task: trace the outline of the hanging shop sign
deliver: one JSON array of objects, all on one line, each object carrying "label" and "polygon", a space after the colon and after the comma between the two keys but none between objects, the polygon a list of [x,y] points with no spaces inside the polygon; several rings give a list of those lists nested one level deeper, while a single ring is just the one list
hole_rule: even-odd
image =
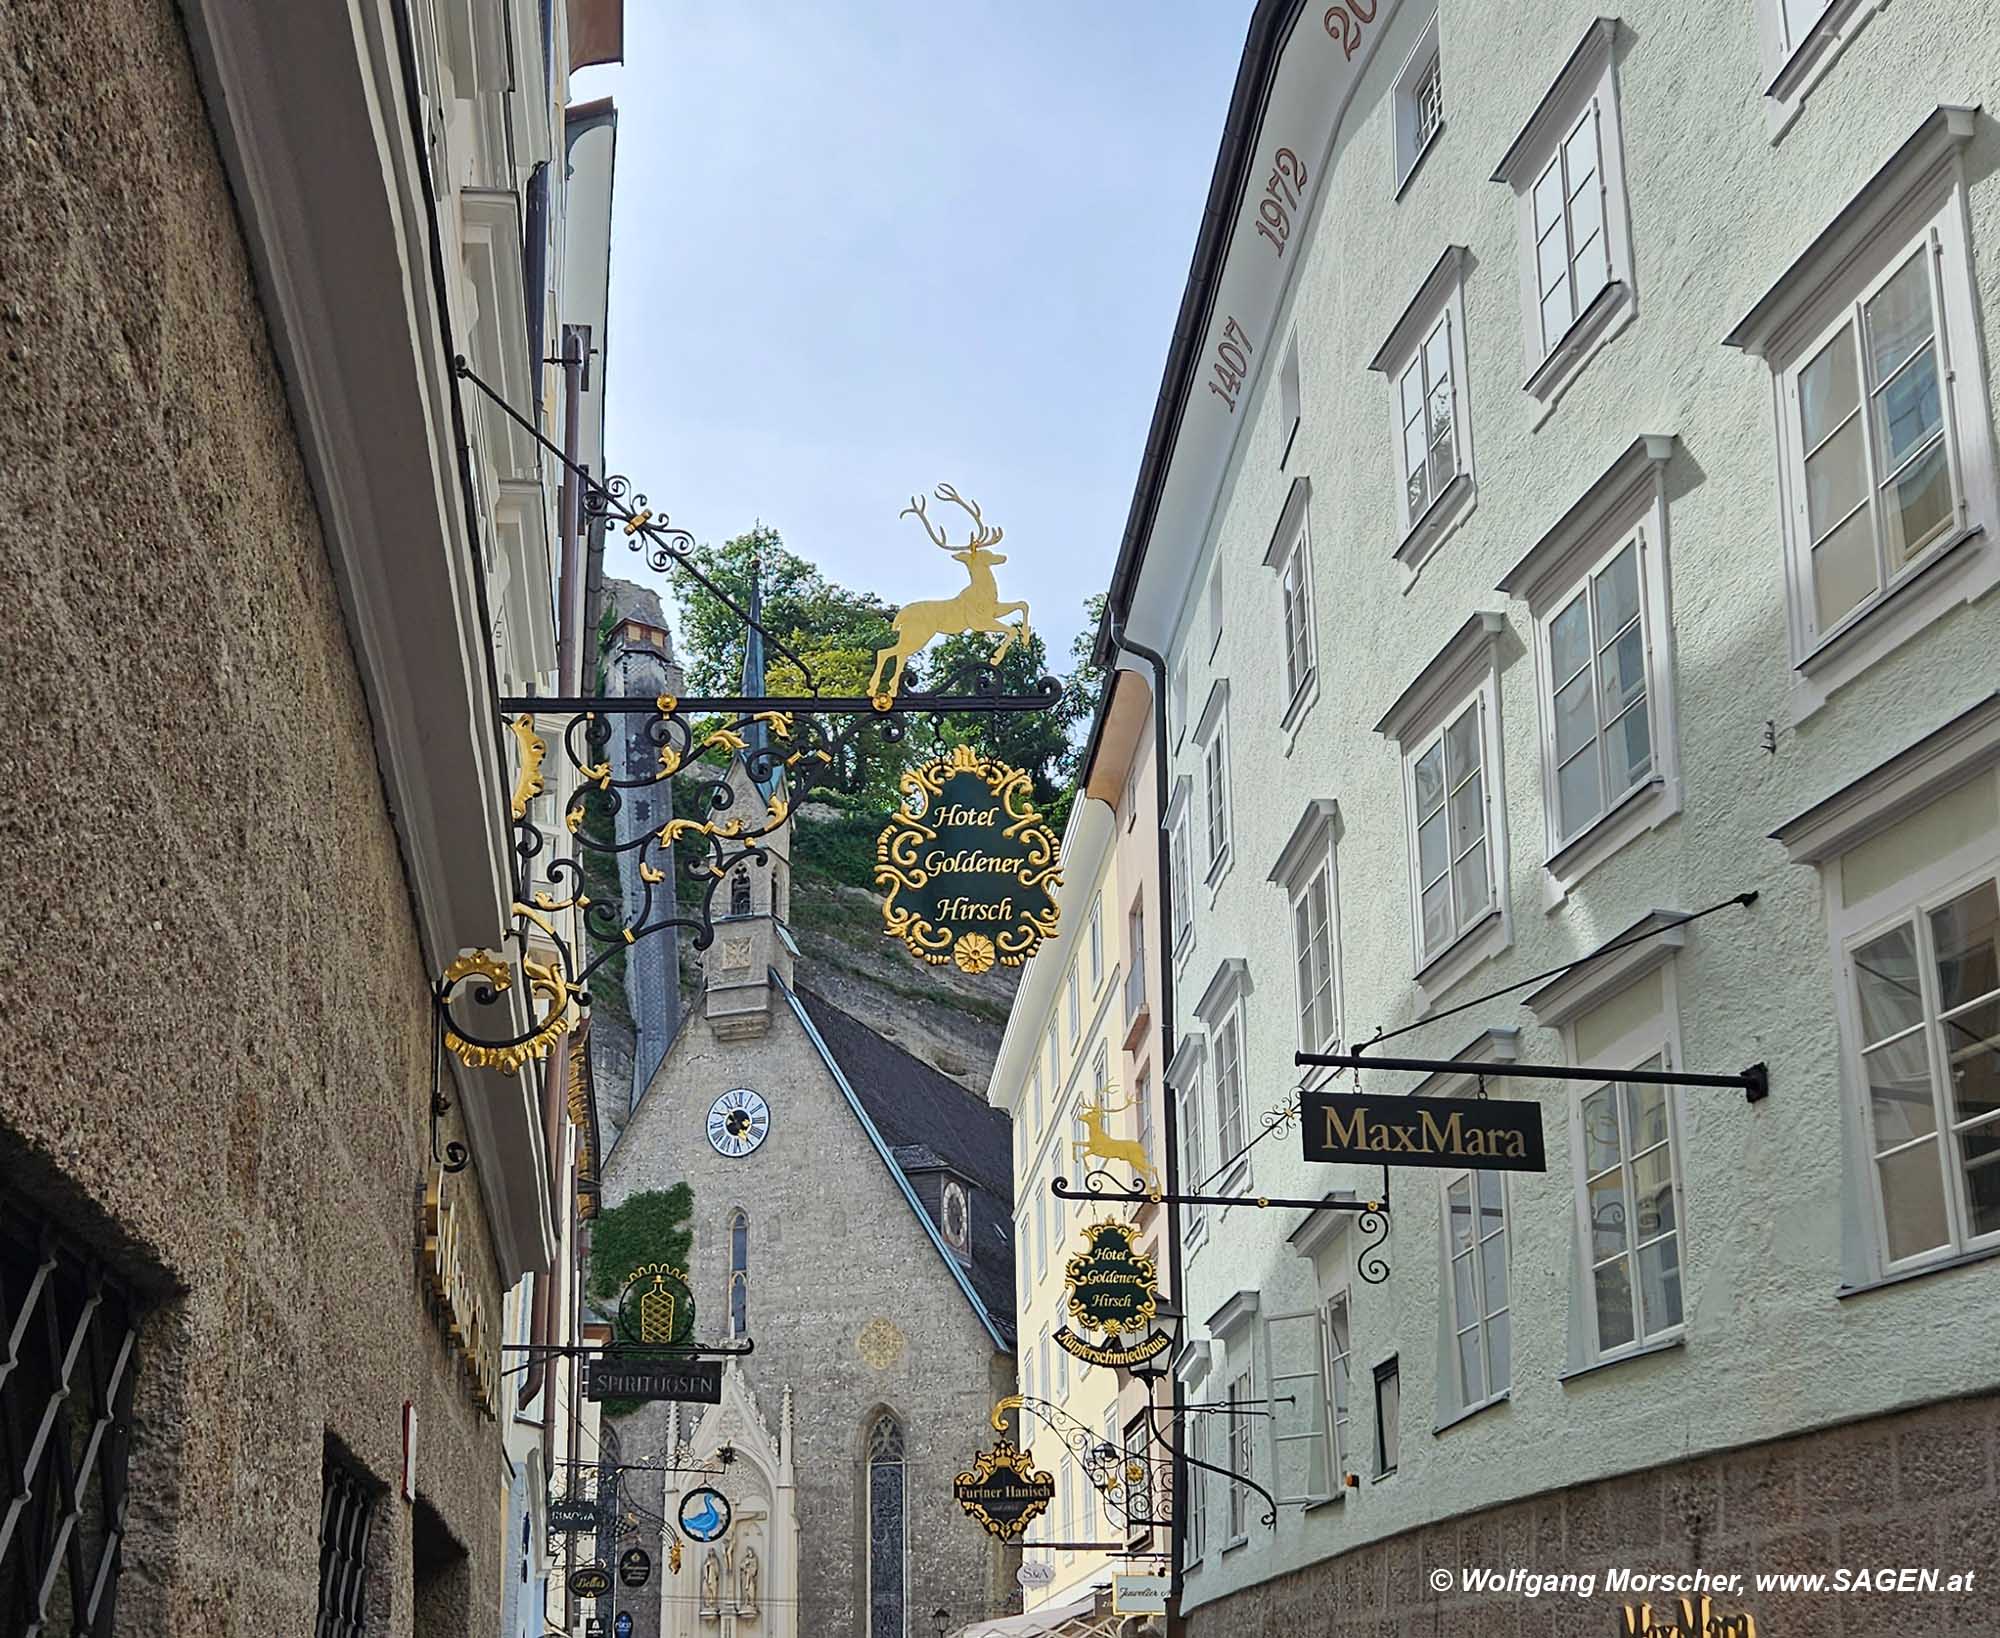
[{"label": "hanging shop sign", "polygon": [[1163,1575],[1132,1573],[1115,1573],[1113,1579],[1113,1613],[1117,1615],[1165,1615],[1170,1580]]},{"label": "hanging shop sign", "polygon": [[958,745],[951,754],[907,771],[900,779],[904,802],[877,839],[875,884],[885,890],[883,911],[887,936],[900,938],[913,955],[933,964],[953,963],[969,975],[990,971],[995,964],[1017,967],[1058,931],[1059,913],[1051,892],[1062,884],[1057,837],[1032,806],[1033,784],[1028,774]]},{"label": "hanging shop sign", "polygon": [[669,1263],[652,1263],[633,1269],[618,1299],[619,1333],[624,1339],[650,1346],[663,1346],[684,1342],[691,1333],[694,1313],[691,1287],[685,1272]]},{"label": "hanging shop sign", "polygon": [[548,1528],[554,1532],[569,1534],[595,1531],[599,1526],[599,1508],[594,1500],[567,1500],[559,1502],[551,1501],[547,1509]]},{"label": "hanging shop sign", "polygon": [[622,1611],[617,1614],[614,1623],[615,1638],[630,1638],[633,1631],[633,1617],[629,1611]]},{"label": "hanging shop sign", "polygon": [[613,1354],[586,1359],[585,1397],[598,1402],[608,1398],[717,1404],[721,1403],[722,1369],[720,1361],[667,1357],[657,1358]]},{"label": "hanging shop sign", "polygon": [[625,1587],[638,1588],[645,1586],[650,1579],[652,1571],[652,1558],[643,1548],[633,1547],[627,1549],[620,1555],[618,1572],[620,1581]]},{"label": "hanging shop sign", "polygon": [[1056,1344],[1073,1357],[1087,1364],[1123,1369],[1155,1359],[1169,1348],[1172,1340],[1171,1333],[1163,1330],[1150,1332],[1141,1340],[1125,1345],[1094,1345],[1060,1326],[1052,1335]]},{"label": "hanging shop sign", "polygon": [[678,1515],[681,1531],[694,1541],[705,1543],[715,1541],[727,1532],[731,1519],[731,1506],[726,1497],[712,1487],[700,1486],[686,1494],[679,1504]]},{"label": "hanging shop sign", "polygon": [[1115,1339],[1123,1332],[1143,1330],[1155,1315],[1158,1296],[1157,1272],[1154,1260],[1136,1248],[1140,1230],[1130,1223],[1107,1221],[1088,1225],[1083,1231],[1084,1249],[1067,1260],[1065,1275],[1069,1293],[1068,1315],[1079,1324]]},{"label": "hanging shop sign", "polygon": [[494,1414],[499,1378],[499,1338],[491,1323],[478,1269],[461,1237],[465,1222],[480,1223],[482,1210],[475,1195],[461,1212],[457,1174],[441,1163],[432,1167],[424,1191],[422,1253],[429,1284],[432,1309],[447,1346],[459,1361],[468,1399],[489,1417]]},{"label": "hanging shop sign", "polygon": [[593,1562],[572,1570],[567,1579],[567,1586],[570,1593],[577,1598],[599,1598],[609,1593],[612,1586],[611,1574],[602,1563]]},{"label": "hanging shop sign", "polygon": [[1052,1584],[1055,1578],[1054,1565],[1036,1560],[1024,1562],[1016,1569],[1016,1581],[1023,1587],[1044,1587]]},{"label": "hanging shop sign", "polygon": [[1032,1452],[1022,1451],[1003,1436],[991,1447],[978,1453],[971,1469],[956,1476],[952,1492],[964,1511],[992,1536],[1003,1541],[1018,1539],[1031,1521],[1048,1509],[1056,1489],[1052,1474],[1034,1467]]},{"label": "hanging shop sign", "polygon": [[1304,1158],[1309,1161],[1442,1168],[1471,1167],[1488,1170],[1547,1171],[1539,1103],[1496,1099],[1456,1099],[1308,1091],[1301,1093],[1301,1123]]}]

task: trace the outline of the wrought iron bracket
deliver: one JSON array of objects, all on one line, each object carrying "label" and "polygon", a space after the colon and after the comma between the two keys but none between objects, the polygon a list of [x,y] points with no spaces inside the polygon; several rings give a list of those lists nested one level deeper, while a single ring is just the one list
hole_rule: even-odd
[{"label": "wrought iron bracket", "polygon": [[1380,1284],[1388,1278],[1390,1267],[1381,1252],[1390,1228],[1386,1174],[1383,1197],[1371,1201],[1261,1195],[1249,1196],[1226,1195],[1203,1192],[1168,1192],[1139,1185],[1121,1186],[1101,1172],[1087,1173],[1086,1188],[1072,1188],[1066,1178],[1058,1177],[1050,1182],[1051,1193],[1063,1199],[1141,1206],[1151,1204],[1208,1205],[1221,1207],[1248,1206],[1258,1209],[1294,1208],[1312,1212],[1333,1211],[1354,1214],[1358,1230],[1365,1237],[1358,1248],[1357,1271],[1365,1283]]},{"label": "wrought iron bracket", "polygon": [[1747,1103],[1754,1105],[1769,1096],[1768,1065],[1757,1062],[1734,1075],[1579,1066],[1554,1066],[1518,1063],[1469,1062],[1349,1053],[1302,1053],[1295,1053],[1295,1063],[1304,1066],[1459,1074],[1489,1078],[1541,1079],[1568,1082],[1617,1082],[1649,1085],[1742,1090]]},{"label": "wrought iron bracket", "polygon": [[[1134,1528],[1150,1528],[1167,1522],[1153,1513],[1155,1463],[1130,1457],[1128,1453],[1054,1404],[1036,1397],[1017,1394],[1006,1396],[996,1403],[991,1419],[996,1432],[1006,1432],[1003,1417],[1008,1409],[1017,1409],[1038,1417],[1061,1441],[1103,1499],[1107,1512]],[[1130,1503],[1142,1500],[1145,1512],[1135,1517]],[[1038,1542],[1033,1545],[1043,1547],[1056,1544]],[[1023,1447],[1031,1442],[1023,1435]],[[1142,1469],[1135,1477],[1133,1467]]]}]

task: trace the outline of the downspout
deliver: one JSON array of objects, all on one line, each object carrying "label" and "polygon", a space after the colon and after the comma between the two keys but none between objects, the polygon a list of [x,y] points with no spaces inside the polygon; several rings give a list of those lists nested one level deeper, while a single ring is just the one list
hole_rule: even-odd
[{"label": "downspout", "polygon": [[[1166,821],[1168,802],[1167,664],[1163,655],[1125,636],[1122,621],[1114,620],[1109,629],[1113,647],[1143,659],[1153,672],[1157,866],[1161,897],[1161,1081],[1165,1154],[1163,1166],[1170,1292],[1180,1312],[1183,1337],[1188,1319],[1183,1283],[1180,1208],[1174,1197],[1180,1190],[1179,1162],[1178,1099],[1169,1077],[1177,1042],[1174,1024],[1175,973],[1172,956],[1170,844]],[[1171,1371],[1173,1426],[1176,1432],[1173,1484],[1174,1506],[1170,1524],[1169,1623],[1177,1619],[1183,1567],[1187,1473],[1179,1435],[1185,1412],[1185,1388],[1177,1371]]]}]

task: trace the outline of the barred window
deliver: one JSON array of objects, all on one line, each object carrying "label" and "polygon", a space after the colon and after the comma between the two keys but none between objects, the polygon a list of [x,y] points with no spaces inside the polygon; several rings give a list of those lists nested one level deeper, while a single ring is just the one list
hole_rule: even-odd
[{"label": "barred window", "polygon": [[137,1366],[135,1306],[129,1295],[95,1263],[18,1205],[0,1200],[0,1335],[14,1357],[0,1360],[0,1603],[0,1629],[108,1637],[114,1628],[125,1518],[132,1393]]},{"label": "barred window", "polygon": [[366,1628],[369,1539],[374,1519],[376,1492],[365,1475],[329,1444],[323,1460],[319,1611],[313,1638],[363,1638]]}]

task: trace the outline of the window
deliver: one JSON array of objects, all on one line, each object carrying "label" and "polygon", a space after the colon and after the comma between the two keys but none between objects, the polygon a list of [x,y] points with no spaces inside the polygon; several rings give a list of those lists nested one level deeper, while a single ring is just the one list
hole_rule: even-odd
[{"label": "window", "polygon": [[1510,1384],[1510,1345],[1508,1244],[1504,1176],[1496,1172],[1478,1171],[1449,1176],[1444,1181],[1447,1272],[1457,1365],[1459,1407],[1472,1408],[1506,1392]]},{"label": "window", "polygon": [[1847,45],[1884,7],[1866,0],[1756,0],[1768,135],[1774,144],[1794,122]]},{"label": "window", "polygon": [[[111,1633],[115,1626],[135,1375],[138,1368],[137,1310],[122,1285],[37,1213],[31,1214],[12,1176],[0,1200],[0,1332],[10,1355],[0,1374],[0,1487],[8,1498],[0,1535],[0,1620],[23,1632],[43,1613],[47,1632]],[[323,1572],[321,1611],[358,1621],[363,1605],[370,1495],[357,1479],[350,1495],[355,1511],[340,1510],[322,1547],[323,1570],[330,1545],[339,1557],[330,1592]],[[342,1636],[359,1628],[342,1625],[331,1629]],[[96,1600],[96,1621],[85,1614]]]},{"label": "window", "polygon": [[[1676,1330],[1682,1323],[1679,1192],[1670,1089],[1613,1082],[1590,1091],[1581,1101],[1582,1208],[1590,1263],[1588,1286],[1596,1326],[1595,1345],[1600,1357]],[[1651,1071],[1665,1068],[1667,1057],[1659,1053],[1634,1067]]]},{"label": "window", "polygon": [[1060,1055],[1057,1024],[1052,1017],[1046,1036],[1046,1051],[1048,1090],[1052,1098],[1059,1097],[1061,1088]]},{"label": "window", "polygon": [[1215,1062],[1218,1150],[1218,1166],[1231,1166],[1247,1145],[1247,1138],[1243,1076],[1240,1013],[1232,1010],[1222,1021],[1215,1035],[1212,1049]]},{"label": "window", "polygon": [[747,1336],[747,1215],[740,1209],[731,1214],[729,1221],[729,1334],[733,1337]]},{"label": "window", "polygon": [[1092,1067],[1092,1090],[1101,1108],[1107,1100],[1110,1084],[1109,1055],[1108,1045],[1100,1043],[1094,1056]]},{"label": "window", "polygon": [[1394,1356],[1375,1367],[1375,1402],[1377,1477],[1385,1477],[1397,1470],[1399,1456],[1400,1392],[1398,1356]]},{"label": "window", "polygon": [[1323,1307],[1332,1448],[1331,1454],[1335,1472],[1343,1479],[1352,1469],[1352,1446],[1350,1436],[1352,1347],[1349,1291],[1342,1289],[1329,1296]]},{"label": "window", "polygon": [[1137,1070],[1134,1093],[1138,1143],[1149,1161],[1157,1164],[1156,1134],[1150,1073],[1149,1067],[1142,1064]]},{"label": "window", "polygon": [[1103,931],[1102,902],[1100,897],[1093,900],[1088,927],[1088,947],[1090,983],[1093,993],[1101,982],[1103,973]]},{"label": "window", "polygon": [[740,868],[732,874],[730,886],[730,916],[748,916],[751,912],[751,885],[747,869]]},{"label": "window", "polygon": [[[1067,1543],[1075,1540],[1074,1515],[1074,1471],[1071,1459],[1066,1453],[1061,1459],[1061,1502],[1060,1515],[1063,1540]],[[1066,1544],[1062,1550],[1065,1558],[1072,1556],[1074,1550]]]},{"label": "window", "polygon": [[1069,1353],[1058,1345],[1055,1351],[1054,1359],[1056,1374],[1056,1394],[1058,1399],[1066,1399],[1069,1391]]},{"label": "window", "polygon": [[1042,1118],[1043,1086],[1041,1075],[1038,1069],[1031,1077],[1028,1104],[1023,1113],[1025,1118],[1017,1124],[1016,1135],[1020,1141],[1021,1153],[1020,1164],[1025,1167],[1027,1151],[1027,1141],[1031,1134],[1039,1131]]},{"label": "window", "polygon": [[1390,386],[1392,444],[1398,481],[1397,514],[1401,533],[1395,556],[1408,570],[1416,571],[1471,504],[1473,491],[1472,450],[1464,385],[1467,372],[1463,292],[1464,246],[1447,246],[1369,364]]},{"label": "window", "polygon": [[1169,827],[1170,857],[1170,888],[1173,950],[1177,958],[1192,947],[1191,873],[1189,819],[1184,780]]},{"label": "window", "polygon": [[1250,1491],[1238,1478],[1254,1478],[1253,1409],[1254,1392],[1251,1367],[1247,1366],[1229,1380],[1226,1391],[1226,1459],[1224,1465],[1231,1474],[1227,1498],[1226,1545],[1235,1545],[1247,1539],[1248,1508]]},{"label": "window", "polygon": [[1500,588],[1526,599],[1534,615],[1549,872],[1563,889],[1631,839],[1679,811],[1672,713],[1664,477],[1676,441],[1648,434],[1633,443],[1508,574]]},{"label": "window", "polygon": [[1395,124],[1394,185],[1399,196],[1442,126],[1442,82],[1437,15],[1433,13],[1399,74],[1394,90]]},{"label": "window", "polygon": [[1310,481],[1302,475],[1293,481],[1264,562],[1277,575],[1279,628],[1283,663],[1283,706],[1281,727],[1293,729],[1313,700],[1316,681],[1316,639],[1313,616],[1309,519]]},{"label": "window", "polygon": [[1954,353],[1972,350],[1967,336],[1954,348],[1943,324],[1946,268],[1945,236],[1956,216],[1901,244],[1895,257],[1811,343],[1781,378],[1794,581],[1807,644],[1815,645],[1873,607],[1929,562],[1936,549],[1962,527],[1968,515],[1956,427],[1968,409],[1983,422],[1983,410],[1953,400]]},{"label": "window", "polygon": [[1296,986],[1299,1048],[1305,1052],[1329,1051],[1337,1039],[1339,1030],[1334,979],[1331,851],[1310,873],[1302,890],[1293,899],[1291,908]]},{"label": "window", "polygon": [[1170,673],[1169,694],[1170,715],[1172,720],[1173,746],[1177,751],[1184,739],[1188,724],[1187,710],[1188,692],[1188,656],[1184,649],[1175,659]]},{"label": "window", "polygon": [[868,1541],[867,1638],[905,1638],[906,1503],[903,1430],[894,1416],[885,1412],[873,1424],[868,1443],[867,1492]]},{"label": "window", "polygon": [[1047,1196],[1037,1188],[1035,1201],[1036,1267],[1038,1277],[1046,1274],[1048,1262]]},{"label": "window", "polygon": [[1186,1504],[1185,1549],[1189,1565],[1198,1564],[1205,1554],[1206,1538],[1208,1473],[1205,1469],[1194,1466],[1193,1462],[1210,1460],[1208,1454],[1207,1415],[1193,1415],[1186,1418],[1186,1449],[1190,1462],[1183,1468],[1187,1490]]},{"label": "window", "polygon": [[1147,1003],[1147,979],[1145,929],[1145,918],[1142,904],[1135,904],[1128,912],[1127,943],[1127,957],[1125,1018],[1128,1026]]},{"label": "window", "polygon": [[1281,466],[1288,460],[1301,418],[1301,387],[1298,340],[1296,329],[1289,337],[1279,376],[1279,429],[1282,441]]},{"label": "window", "polygon": [[[1205,1118],[1202,1091],[1203,1067],[1199,1053],[1184,1051],[1169,1072],[1169,1083],[1178,1101],[1176,1115],[1177,1133],[1181,1150],[1182,1189],[1200,1193],[1209,1178],[1209,1162],[1204,1135]],[[1206,1206],[1192,1203],[1182,1208],[1186,1239],[1191,1248],[1206,1232]]]},{"label": "window", "polygon": [[368,1584],[371,1555],[370,1542],[378,1492],[363,1473],[328,1443],[323,1457],[319,1597],[315,1638],[361,1638],[368,1630]]},{"label": "window", "polygon": [[1079,974],[1076,964],[1072,964],[1065,977],[1065,993],[1068,1040],[1073,1047],[1080,1036],[1080,997]]},{"label": "window", "polygon": [[2000,1243],[2000,887],[1991,875],[1917,910],[1853,945],[1847,962],[1858,1028],[1873,1190],[1885,1263],[1892,1268],[1934,1255]]},{"label": "window", "polygon": [[1210,658],[1214,657],[1223,633],[1224,615],[1224,580],[1220,564],[1211,569],[1208,586],[1208,611],[1211,640]]},{"label": "window", "polygon": [[1324,1310],[1315,1308],[1296,1313],[1270,1316],[1266,1322],[1272,1440],[1275,1461],[1274,1492],[1280,1504],[1323,1500],[1333,1493],[1328,1417],[1326,1319]]},{"label": "window", "polygon": [[1507,183],[1516,192],[1520,221],[1525,341],[1531,372],[1525,388],[1548,409],[1599,344],[1630,319],[1632,277],[1613,57],[1616,19],[1596,19],[1497,169],[1494,180]]},{"label": "window", "polygon": [[1494,907],[1494,884],[1489,866],[1488,799],[1484,775],[1485,701],[1483,692],[1405,759],[1420,967],[1446,948]]},{"label": "window", "polygon": [[1205,846],[1205,880],[1213,890],[1229,865],[1231,849],[1231,817],[1228,740],[1228,683],[1217,682],[1195,732],[1202,749],[1203,819]]}]

